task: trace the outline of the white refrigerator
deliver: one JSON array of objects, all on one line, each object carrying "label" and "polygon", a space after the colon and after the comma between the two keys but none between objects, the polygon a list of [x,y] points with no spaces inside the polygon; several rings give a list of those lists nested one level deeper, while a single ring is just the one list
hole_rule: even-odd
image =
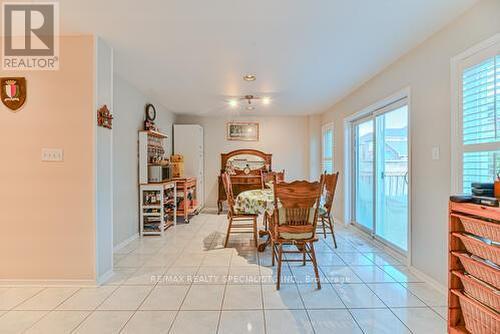
[{"label": "white refrigerator", "polygon": [[202,126],[195,124],[173,124],[173,154],[182,154],[184,158],[185,176],[189,177],[193,176],[197,178],[197,192],[196,196],[199,203],[199,208],[204,207],[204,138]]}]

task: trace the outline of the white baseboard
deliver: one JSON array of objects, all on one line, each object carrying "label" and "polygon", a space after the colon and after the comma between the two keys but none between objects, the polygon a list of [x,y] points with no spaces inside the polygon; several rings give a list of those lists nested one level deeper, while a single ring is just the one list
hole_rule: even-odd
[{"label": "white baseboard", "polygon": [[99,285],[95,280],[60,280],[56,279],[50,280],[37,280],[35,279],[31,280],[21,279],[23,280],[0,279],[0,287],[48,287],[46,286],[55,287],[95,287]]},{"label": "white baseboard", "polygon": [[440,292],[442,294],[446,296],[447,294],[447,286],[444,285],[440,283],[439,282],[428,275],[422,272],[416,268],[412,266],[409,266],[409,270],[418,277],[420,278]]},{"label": "white baseboard", "polygon": [[110,278],[112,277],[114,273],[113,269],[110,270],[99,277],[97,279],[97,285],[101,285],[105,282]]},{"label": "white baseboard", "polygon": [[139,233],[137,233],[133,235],[115,246],[114,245],[113,252],[116,252],[123,248],[131,242],[136,239],[139,238]]},{"label": "white baseboard", "polygon": [[9,279],[0,279],[0,287],[96,287],[101,285],[105,282],[114,274],[113,270],[108,271],[96,280],[70,280],[52,279],[42,280],[32,279],[34,280],[24,279],[15,280]]}]

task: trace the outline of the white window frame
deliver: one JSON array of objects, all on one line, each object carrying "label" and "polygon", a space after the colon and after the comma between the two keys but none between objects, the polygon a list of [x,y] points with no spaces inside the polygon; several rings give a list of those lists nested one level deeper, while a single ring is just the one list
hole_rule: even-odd
[{"label": "white window frame", "polygon": [[[470,48],[451,59],[451,174],[451,194],[458,194],[463,192],[463,154],[466,150],[463,145],[462,130],[462,73],[463,69],[479,63],[495,55],[500,49],[500,32],[492,37]],[[486,151],[498,149],[498,143],[488,143],[482,144],[466,145],[472,147],[481,148],[472,151]]]},{"label": "white window frame", "polygon": [[332,162],[332,172],[335,172],[335,133],[334,124],[335,123],[331,122],[329,123],[323,124],[321,128],[321,173],[319,174],[323,174],[325,171],[325,159],[326,161],[324,154],[324,136],[327,131],[330,130],[332,131]]}]

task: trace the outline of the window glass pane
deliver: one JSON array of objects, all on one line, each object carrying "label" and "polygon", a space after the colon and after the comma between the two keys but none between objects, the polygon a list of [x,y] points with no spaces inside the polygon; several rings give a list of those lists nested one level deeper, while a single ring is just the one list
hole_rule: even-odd
[{"label": "window glass pane", "polygon": [[374,200],[374,124],[373,120],[369,120],[355,126],[355,140],[356,144],[355,151],[355,161],[356,165],[355,176],[355,221],[370,230],[374,229],[374,216],[373,218],[374,208],[373,206]]},{"label": "window glass pane", "polygon": [[408,159],[408,107],[405,105],[376,117],[376,174],[376,219],[375,234],[405,251],[408,251],[408,174],[409,170]]},{"label": "window glass pane", "polygon": [[322,150],[322,172],[325,171],[328,173],[333,173],[333,129],[329,128],[328,128],[323,131]]},{"label": "window glass pane", "polygon": [[500,151],[485,151],[481,152],[465,152],[463,155],[463,193],[471,193],[471,183],[476,182],[486,182],[490,183],[494,181],[496,175],[500,170]]},{"label": "window glass pane", "polygon": [[499,123],[499,112],[496,100],[495,92],[498,85],[499,65],[497,61],[500,60],[499,56],[488,59],[476,65],[464,70],[462,78],[462,99],[463,121],[462,125],[463,131],[463,141],[464,145],[473,144],[488,143],[500,141],[500,131],[497,130]]},{"label": "window glass pane", "polygon": [[333,161],[331,160],[324,160],[323,163],[323,172],[325,172],[325,170],[328,174],[332,174],[333,172]]},{"label": "window glass pane", "polygon": [[496,68],[495,73],[495,94],[496,100],[495,104],[496,112],[495,110],[496,117],[496,121],[497,139],[499,135],[500,137],[500,55],[497,55],[495,59],[495,64]]},{"label": "window glass pane", "polygon": [[333,140],[332,136],[333,132],[331,129],[329,129],[325,131],[323,135],[323,158],[332,158],[332,153],[333,149],[332,148],[333,144]]}]

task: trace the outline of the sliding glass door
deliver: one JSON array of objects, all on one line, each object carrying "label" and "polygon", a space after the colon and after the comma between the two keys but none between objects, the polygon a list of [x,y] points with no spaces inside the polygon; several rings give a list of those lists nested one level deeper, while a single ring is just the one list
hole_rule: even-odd
[{"label": "sliding glass door", "polygon": [[377,146],[377,152],[376,167],[377,171],[376,204],[377,222],[375,231],[376,235],[405,251],[407,250],[408,228],[408,128],[407,107],[406,105],[376,117],[377,138],[377,142],[382,144]]},{"label": "sliding glass door", "polygon": [[355,222],[381,240],[403,252],[408,251],[408,173],[409,169],[408,160],[409,155],[408,144],[408,108],[405,101],[386,107],[353,124],[354,164],[354,216]]},{"label": "sliding glass door", "polygon": [[355,192],[356,196],[355,201],[355,220],[363,227],[371,231],[374,229],[374,141],[374,123],[373,119],[368,119],[360,122],[355,125],[355,167],[356,171],[355,178],[356,189]]}]

